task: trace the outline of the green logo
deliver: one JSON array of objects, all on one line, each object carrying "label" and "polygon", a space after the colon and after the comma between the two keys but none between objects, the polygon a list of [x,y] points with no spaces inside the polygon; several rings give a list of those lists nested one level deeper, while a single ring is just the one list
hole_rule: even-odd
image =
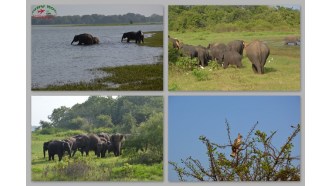
[{"label": "green logo", "polygon": [[32,11],[32,17],[35,18],[46,19],[50,19],[55,17],[57,13],[56,9],[54,7],[50,5],[37,5],[39,6],[35,6]]}]

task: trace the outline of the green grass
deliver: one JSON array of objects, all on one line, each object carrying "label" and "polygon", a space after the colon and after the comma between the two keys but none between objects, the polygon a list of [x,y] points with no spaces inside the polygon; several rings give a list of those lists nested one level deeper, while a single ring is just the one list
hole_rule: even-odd
[{"label": "green grass", "polygon": [[69,136],[72,133],[66,133],[68,136],[63,136],[63,132],[60,138],[58,135],[42,135],[32,134],[32,166],[31,170],[32,176],[32,181],[163,181],[163,163],[156,163],[152,165],[134,164],[134,165],[127,163],[127,159],[122,156],[116,157],[111,153],[106,155],[106,158],[98,158],[94,156],[94,152],[90,152],[91,155],[82,157],[78,151],[73,158],[69,158],[66,154],[60,163],[56,154],[55,157],[55,161],[48,161],[48,155],[46,152],[46,159],[43,158],[43,149],[42,151],[43,142],[53,139],[63,139]]},{"label": "green grass", "polygon": [[156,64],[132,65],[127,66],[111,67],[106,67],[98,69],[107,73],[106,77],[95,79],[91,82],[85,83],[87,82],[72,83],[60,85],[49,85],[44,88],[32,88],[32,90],[42,91],[45,90],[49,91],[72,90],[134,90],[163,90],[163,63],[158,63]]},{"label": "green grass", "polygon": [[208,74],[206,80],[200,81],[196,80],[196,74],[192,71],[183,71],[171,62],[169,65],[169,91],[188,91],[193,90],[206,91],[210,90],[231,91],[249,91],[253,90],[262,91],[299,91],[300,89],[301,66],[300,57],[300,46],[284,46],[283,41],[284,37],[288,35],[299,35],[299,33],[285,32],[241,32],[219,33],[206,32],[185,33],[170,32],[171,37],[176,37],[182,42],[186,44],[207,46],[209,43],[218,42],[227,43],[233,40],[243,40],[247,43],[258,39],[266,42],[270,49],[270,55],[265,66],[265,74],[262,75],[256,74],[252,71],[251,63],[245,55],[245,53],[242,61],[243,65],[243,68],[239,69],[233,66],[226,69],[211,69],[211,67],[207,67],[201,70]]},{"label": "green grass", "polygon": [[154,31],[152,32],[142,32],[145,34],[152,34],[152,37],[146,38],[144,39],[144,43],[141,43],[140,45],[152,47],[163,47],[163,31]]}]

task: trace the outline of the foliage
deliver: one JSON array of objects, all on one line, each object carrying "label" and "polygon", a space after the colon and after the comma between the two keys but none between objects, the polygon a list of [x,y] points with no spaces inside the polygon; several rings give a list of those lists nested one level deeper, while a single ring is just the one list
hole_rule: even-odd
[{"label": "foliage", "polygon": [[192,74],[196,77],[198,81],[204,81],[209,79],[207,71],[206,71],[202,69],[194,69],[192,72]]},{"label": "foliage", "polygon": [[[159,113],[162,113],[163,105],[162,97],[150,97],[138,96],[134,97],[130,96],[124,96],[113,99],[112,97],[90,96],[84,103],[76,104],[70,108],[66,107],[54,108],[53,112],[49,116],[50,122],[48,122],[46,127],[36,131],[35,132],[42,134],[52,134],[60,131],[81,129],[86,132],[114,132],[129,133],[137,127],[147,122],[148,123],[151,118]],[[41,124],[45,123],[43,120]]]},{"label": "foliage", "polygon": [[221,66],[220,66],[218,62],[214,60],[213,60],[209,62],[208,65],[211,71],[212,70],[219,70]]},{"label": "foliage", "polygon": [[141,124],[140,127],[134,129],[131,135],[126,138],[128,138],[126,142],[124,147],[126,156],[129,158],[129,162],[133,164],[145,164],[149,165],[155,163],[159,163],[163,161],[163,113],[159,113],[154,115],[147,121]]},{"label": "foliage", "polygon": [[170,63],[176,62],[180,56],[180,53],[178,49],[174,48],[173,47],[171,43],[169,43],[168,46],[168,59]]},{"label": "foliage", "polygon": [[229,124],[226,120],[226,126],[229,144],[221,145],[212,142],[204,136],[200,136],[199,140],[206,146],[206,153],[209,161],[208,167],[202,165],[200,161],[191,157],[180,160],[184,167],[180,167],[177,162],[169,162],[174,168],[179,177],[180,181],[186,181],[187,178],[194,179],[198,181],[300,181],[300,155],[296,156],[292,155],[292,150],[294,147],[292,141],[297,136],[300,131],[300,123],[296,126],[292,126],[293,131],[282,146],[276,147],[273,143],[273,138],[275,137],[276,131],[269,134],[256,129],[258,122],[254,125],[246,136],[238,151],[237,156],[231,157],[225,154],[225,149],[232,147],[233,142],[231,138]]},{"label": "foliage", "polygon": [[198,66],[198,62],[197,58],[190,59],[192,58],[188,57],[179,57],[177,61],[175,62],[175,66],[176,66],[184,71],[191,71],[197,68]]},{"label": "foliage", "polygon": [[206,6],[176,5],[174,6],[169,6],[169,31],[175,31],[182,32],[202,30],[210,30],[214,32],[220,32],[261,31],[267,30],[288,31],[300,30],[300,10],[278,6],[212,6],[208,5]]},{"label": "foliage", "polygon": [[109,16],[97,14],[87,15],[78,16],[80,15],[64,16],[57,16],[52,19],[41,19],[33,18],[32,16],[32,25],[40,25],[61,24],[123,24],[142,23],[148,23],[163,22],[163,16],[154,14],[150,16],[147,17],[143,15],[131,13],[126,13],[128,14],[120,15],[107,15]]}]

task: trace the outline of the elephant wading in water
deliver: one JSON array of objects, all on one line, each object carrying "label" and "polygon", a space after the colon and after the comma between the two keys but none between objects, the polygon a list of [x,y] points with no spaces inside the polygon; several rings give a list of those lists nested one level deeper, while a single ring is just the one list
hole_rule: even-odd
[{"label": "elephant wading in water", "polygon": [[72,39],[71,46],[74,42],[78,42],[78,45],[88,45],[97,44],[99,43],[99,39],[98,37],[94,37],[90,34],[84,33],[85,34],[75,35],[73,41]]},{"label": "elephant wading in water", "polygon": [[71,157],[71,151],[69,143],[68,143],[64,141],[60,141],[54,140],[56,141],[51,141],[48,145],[48,149],[49,161],[54,159],[55,154],[57,154],[59,158],[59,161],[61,161],[65,151],[67,151],[68,152],[70,157]]},{"label": "elephant wading in water", "polygon": [[98,37],[93,37],[93,44],[99,44],[100,42]]},{"label": "elephant wading in water", "polygon": [[140,30],[136,32],[128,32],[124,33],[122,37],[121,41],[122,43],[124,38],[125,39],[126,37],[128,43],[129,42],[131,41],[129,40],[135,40],[135,43],[142,43],[140,42],[144,43],[144,36],[141,30]]},{"label": "elephant wading in water", "polygon": [[247,57],[248,57],[252,64],[252,68],[255,73],[262,74],[264,73],[264,66],[268,57],[270,53],[270,50],[268,46],[262,42],[260,41],[253,41],[245,47]]}]

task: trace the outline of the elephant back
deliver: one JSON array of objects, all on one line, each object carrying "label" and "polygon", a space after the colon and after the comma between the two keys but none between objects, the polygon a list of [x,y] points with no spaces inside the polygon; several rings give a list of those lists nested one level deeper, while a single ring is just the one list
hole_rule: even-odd
[{"label": "elephant back", "polygon": [[241,55],[243,55],[244,45],[244,41],[240,40],[234,40],[236,41],[232,41],[227,44],[228,48],[228,50],[232,51],[236,51]]}]

